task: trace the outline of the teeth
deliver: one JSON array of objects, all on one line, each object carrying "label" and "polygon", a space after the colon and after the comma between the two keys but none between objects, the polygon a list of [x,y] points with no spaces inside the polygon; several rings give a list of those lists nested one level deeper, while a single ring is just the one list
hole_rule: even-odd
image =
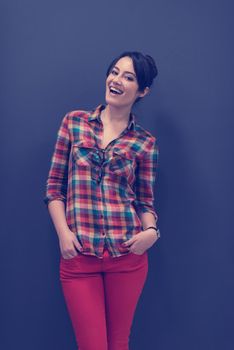
[{"label": "teeth", "polygon": [[114,91],[118,93],[118,94],[122,94],[122,91],[112,87],[110,87],[110,91]]}]

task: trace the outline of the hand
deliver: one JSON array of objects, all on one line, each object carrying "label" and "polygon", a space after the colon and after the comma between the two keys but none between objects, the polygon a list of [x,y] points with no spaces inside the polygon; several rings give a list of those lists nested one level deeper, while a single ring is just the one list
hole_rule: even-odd
[{"label": "hand", "polygon": [[82,250],[82,247],[78,241],[76,236],[75,233],[69,229],[66,231],[61,235],[61,233],[59,237],[59,242],[61,253],[64,259],[69,259],[74,257],[78,254],[76,250],[80,251]]},{"label": "hand", "polygon": [[141,255],[142,254],[154,244],[157,240],[158,239],[156,231],[153,229],[147,229],[149,230],[145,230],[141,231],[133,236],[132,238],[128,240],[121,244],[125,247],[128,247],[129,245],[130,252]]}]

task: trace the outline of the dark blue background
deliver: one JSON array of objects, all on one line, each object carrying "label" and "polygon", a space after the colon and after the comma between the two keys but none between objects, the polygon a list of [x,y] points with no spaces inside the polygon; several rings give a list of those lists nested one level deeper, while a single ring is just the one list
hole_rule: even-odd
[{"label": "dark blue background", "polygon": [[61,1],[3,0],[1,4],[1,132],[2,136],[1,187],[2,208],[0,265],[2,270],[0,293],[1,306],[0,347],[4,350],[22,349],[27,350],[76,350],[75,340],[60,287],[58,272],[59,248],[57,236],[43,201],[46,180],[58,128],[65,113],[74,109],[91,109],[105,101],[105,72],[111,60],[124,50],[138,50],[154,56],[160,72],[150,94],[134,110],[142,126],[150,130],[158,139],[160,150],[160,163],[155,190],[157,209],[162,237],[149,251],[149,275],[135,316],[130,342],[131,350],[232,350],[234,346],[234,330],[233,297],[234,293],[233,264],[234,257],[233,220],[233,132],[234,128],[233,113],[233,5],[231,1],[198,0],[194,1],[153,0],[139,1]]}]

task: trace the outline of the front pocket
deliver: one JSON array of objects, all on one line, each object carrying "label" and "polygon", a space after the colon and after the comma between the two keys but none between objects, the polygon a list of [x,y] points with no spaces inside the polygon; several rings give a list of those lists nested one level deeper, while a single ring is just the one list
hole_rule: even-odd
[{"label": "front pocket", "polygon": [[98,163],[99,159],[98,152],[95,146],[94,142],[89,141],[85,140],[80,140],[73,143],[72,148],[72,154],[74,161],[77,166],[82,166],[87,167],[93,164]]},{"label": "front pocket", "polygon": [[76,256],[72,257],[73,258],[65,259],[61,254],[61,257],[62,261],[69,262],[76,260],[81,254],[79,251]]},{"label": "front pocket", "polygon": [[141,253],[143,254],[138,254],[131,252],[130,253],[136,256],[140,256],[144,255],[145,252]]},{"label": "front pocket", "polygon": [[134,162],[134,157],[131,152],[126,151],[121,149],[114,149],[113,152],[112,157],[109,164],[109,170],[110,170],[112,174],[120,176],[127,177],[127,178],[133,173],[134,169],[133,170]]}]

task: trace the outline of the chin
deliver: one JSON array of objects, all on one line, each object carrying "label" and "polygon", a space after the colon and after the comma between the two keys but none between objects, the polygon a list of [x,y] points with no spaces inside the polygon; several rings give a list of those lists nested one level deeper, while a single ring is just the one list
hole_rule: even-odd
[{"label": "chin", "polygon": [[105,97],[106,104],[111,105],[109,106],[120,107],[125,107],[127,106],[131,108],[134,101],[131,101],[131,103],[127,101],[119,100],[114,97],[111,96],[107,93]]},{"label": "chin", "polygon": [[106,99],[106,104],[117,107],[120,107],[121,106],[120,101],[118,101],[114,98],[113,98],[110,96],[106,96],[105,101]]}]

